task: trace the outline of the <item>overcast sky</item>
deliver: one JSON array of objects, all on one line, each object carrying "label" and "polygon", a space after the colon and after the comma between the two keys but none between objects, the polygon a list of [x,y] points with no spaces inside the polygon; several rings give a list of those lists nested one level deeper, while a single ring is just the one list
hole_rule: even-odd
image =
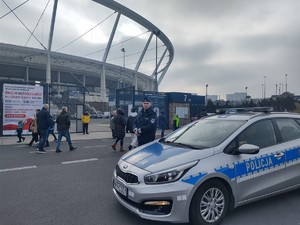
[{"label": "overcast sky", "polygon": [[[288,91],[299,95],[300,47],[299,43],[300,37],[300,0],[294,0],[162,0],[116,0],[121,4],[131,9],[151,22],[167,35],[174,47],[175,53],[174,59],[164,79],[159,87],[159,91],[196,93],[200,95],[205,95],[205,86],[208,85],[208,95],[218,95],[222,99],[226,99],[226,94],[237,92],[244,92],[247,86],[247,93],[253,98],[259,98],[263,96],[264,85],[266,81],[266,98],[276,93],[276,83],[277,85],[277,93],[285,91],[287,79],[287,87]],[[102,7],[94,7],[95,3],[87,0],[59,0],[59,7],[57,21],[68,20],[70,25],[61,27],[61,23],[57,22],[53,50],[57,49],[72,40],[77,35],[84,32],[90,24],[95,24],[107,17],[113,12]],[[0,42],[24,45],[28,37],[28,33],[23,38],[23,42],[13,41],[16,35],[26,30],[12,14],[0,19]],[[47,0],[30,0],[20,9],[15,11],[21,18],[29,24],[30,19],[37,23],[38,16],[32,17],[31,11],[39,11],[39,15],[46,4]],[[121,40],[125,40],[126,32],[129,28],[119,23],[120,31],[117,37]],[[47,46],[47,32],[42,32],[37,38]],[[26,0],[5,0],[13,8]],[[48,20],[44,19],[36,32],[49,28]],[[0,17],[9,11],[3,1],[0,4]],[[81,30],[73,37],[67,32],[69,28]],[[93,33],[87,37],[89,42],[94,42]],[[94,47],[86,46],[86,53],[90,53]],[[31,47],[30,43],[37,42],[32,38],[27,46]],[[52,8],[51,3],[47,10],[51,13]],[[137,45],[142,49],[143,45],[136,41]],[[98,35],[106,36],[101,31]],[[108,23],[103,23],[102,28],[107,25]],[[115,21],[111,16],[108,20]],[[141,28],[138,32],[144,32]],[[128,43],[126,50],[130,48]],[[129,21],[123,20],[124,24]],[[93,30],[95,36],[96,30]]]}]

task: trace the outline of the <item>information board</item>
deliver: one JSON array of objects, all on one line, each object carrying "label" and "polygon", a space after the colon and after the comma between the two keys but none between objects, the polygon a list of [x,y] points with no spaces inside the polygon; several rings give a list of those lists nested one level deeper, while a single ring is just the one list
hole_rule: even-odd
[{"label": "information board", "polygon": [[4,82],[3,87],[3,135],[12,135],[16,134],[16,130],[18,125],[18,121],[21,119],[24,124],[23,130],[23,134],[27,134],[29,133],[28,129],[29,125],[33,118],[36,109],[41,109],[43,104],[43,87],[41,86],[30,85],[10,84],[5,84]]}]

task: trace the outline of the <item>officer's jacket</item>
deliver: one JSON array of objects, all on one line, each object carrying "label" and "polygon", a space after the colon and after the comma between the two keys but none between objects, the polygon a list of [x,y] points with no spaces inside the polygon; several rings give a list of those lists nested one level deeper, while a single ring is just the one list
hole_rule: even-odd
[{"label": "officer's jacket", "polygon": [[138,137],[138,141],[143,143],[147,143],[152,141],[155,140],[155,136],[157,124],[157,117],[156,113],[151,109],[153,108],[150,108],[145,111],[143,109],[139,112],[134,124],[134,129],[136,129],[140,130],[140,134]]}]

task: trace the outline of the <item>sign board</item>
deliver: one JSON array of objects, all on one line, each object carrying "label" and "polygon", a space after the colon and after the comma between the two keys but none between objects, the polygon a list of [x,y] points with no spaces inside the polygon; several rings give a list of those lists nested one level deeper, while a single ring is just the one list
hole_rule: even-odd
[{"label": "sign board", "polygon": [[30,85],[10,84],[3,84],[3,135],[12,135],[16,134],[17,125],[19,120],[22,120],[24,124],[23,130],[23,134],[31,133],[28,130],[31,121],[34,115],[36,109],[41,109],[43,104],[43,87],[41,86]]}]

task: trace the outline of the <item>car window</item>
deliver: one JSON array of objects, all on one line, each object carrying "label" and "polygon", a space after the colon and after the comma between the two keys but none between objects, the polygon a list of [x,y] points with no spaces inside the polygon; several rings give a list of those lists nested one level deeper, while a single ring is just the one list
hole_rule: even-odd
[{"label": "car window", "polygon": [[300,138],[300,126],[292,119],[281,118],[275,120],[278,126],[282,139],[283,142],[285,142],[299,138]]},{"label": "car window", "polygon": [[203,119],[205,120],[200,120],[195,123],[191,126],[188,126],[172,134],[165,139],[166,143],[182,144],[183,145],[192,146],[193,148],[202,149],[216,146],[223,142],[224,140],[245,123],[245,121],[241,121],[239,120],[235,121],[231,120],[209,119]]},{"label": "car window", "polygon": [[272,123],[271,120],[263,120],[251,125],[242,132],[237,138],[237,142],[239,147],[243,144],[252,144],[262,148],[268,147],[276,144],[276,138],[274,128]]}]

